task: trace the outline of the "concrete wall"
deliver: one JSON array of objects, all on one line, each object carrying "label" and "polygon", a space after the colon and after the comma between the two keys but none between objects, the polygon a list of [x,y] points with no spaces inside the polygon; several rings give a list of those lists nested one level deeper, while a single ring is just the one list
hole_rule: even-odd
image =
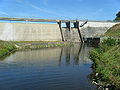
[{"label": "concrete wall", "polygon": [[[108,29],[114,25],[120,23],[118,22],[101,22],[97,21],[99,22],[95,21],[88,21],[87,24],[86,24],[82,27],[81,28],[81,32],[83,37],[86,38],[100,37],[101,35],[105,35],[104,34]],[[79,22],[82,23],[84,22]]]},{"label": "concrete wall", "polygon": [[70,32],[68,28],[62,28],[63,33],[64,35],[63,34],[65,41],[80,42],[81,42],[79,35],[78,30],[77,28],[71,28],[71,30]]},{"label": "concrete wall", "polygon": [[0,23],[0,40],[15,41],[61,41],[61,36],[60,29],[58,24],[41,24],[25,23]]},{"label": "concrete wall", "polygon": [[[109,22],[97,21],[88,21],[87,24],[84,25],[84,28],[89,27],[111,27],[116,24],[120,22]],[[83,21],[80,21],[80,23],[83,23]]]},{"label": "concrete wall", "polygon": [[[119,22],[108,22],[94,21],[88,21],[87,24],[86,24],[82,27],[80,27],[80,30],[83,38],[88,38],[101,37],[101,35],[104,35],[107,30],[114,25],[118,23]],[[63,26],[62,30],[64,35],[65,41],[66,41],[81,42],[80,37],[78,31],[78,29],[76,28],[71,28],[71,31],[69,31],[69,28],[64,28]],[[80,23],[80,25],[84,23],[83,21],[78,22]]]},{"label": "concrete wall", "polygon": [[82,36],[85,38],[90,38],[99,37],[105,34],[105,32],[110,28],[106,27],[88,27],[84,28],[81,28]]},{"label": "concrete wall", "polygon": [[[62,41],[62,38],[59,25],[57,24],[39,24],[33,23],[35,24],[31,23],[0,23],[0,40],[15,41]],[[84,38],[99,37],[105,33],[109,28],[118,23],[112,22],[102,22],[88,21],[84,26],[80,28],[82,35]],[[81,42],[80,39],[79,35],[78,30],[77,28],[71,28],[70,32],[68,28],[62,28],[63,34],[65,41]],[[84,23],[82,22],[84,21],[80,21],[80,24]]]}]

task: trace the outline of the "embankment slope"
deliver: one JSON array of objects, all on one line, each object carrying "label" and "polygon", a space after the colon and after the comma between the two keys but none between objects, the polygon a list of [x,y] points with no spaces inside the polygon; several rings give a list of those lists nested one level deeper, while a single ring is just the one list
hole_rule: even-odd
[{"label": "embankment slope", "polygon": [[105,34],[106,36],[113,37],[117,38],[115,37],[120,38],[120,24],[117,24],[115,25],[108,30]]},{"label": "embankment slope", "polygon": [[108,30],[105,34],[105,36],[109,36],[109,38],[105,40],[103,40],[103,41],[100,45],[100,47],[95,49],[90,52],[90,57],[93,61],[94,62],[93,66],[95,73],[94,71],[95,75],[94,73],[94,78],[96,78],[95,82],[97,82],[97,84],[101,86],[105,87],[109,88],[108,87],[112,88],[112,90],[116,90],[120,89],[120,38],[119,40],[120,36],[120,24],[117,24],[115,25]]}]

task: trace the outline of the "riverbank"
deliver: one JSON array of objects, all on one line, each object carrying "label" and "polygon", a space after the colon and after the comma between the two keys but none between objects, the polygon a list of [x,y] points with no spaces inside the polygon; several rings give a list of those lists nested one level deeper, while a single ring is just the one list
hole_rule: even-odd
[{"label": "riverbank", "polygon": [[90,52],[90,58],[93,62],[92,69],[93,67],[93,74],[92,72],[91,76],[93,80],[93,84],[94,83],[98,86],[103,88],[107,88],[111,90],[116,90],[120,89],[120,38],[119,40],[120,34],[120,24],[118,24],[114,26],[107,31],[105,35],[110,38],[108,38],[106,39],[101,42],[99,48],[96,48]]},{"label": "riverbank", "polygon": [[56,47],[69,46],[74,44],[70,42],[56,42],[58,41],[54,42],[50,42],[36,41],[37,42],[31,41],[22,41],[16,42],[4,41],[0,41],[0,57],[2,57],[7,55],[13,52],[14,51],[18,50],[33,49],[39,49],[43,48]]},{"label": "riverbank", "polygon": [[14,42],[16,46],[16,48],[17,46],[19,50],[28,49],[38,49],[43,48],[56,47],[69,46],[74,44],[71,42],[63,42],[55,41],[57,42],[43,41],[21,41],[19,42]]},{"label": "riverbank", "polygon": [[15,45],[11,42],[5,41],[0,41],[0,57],[2,57],[11,53],[17,49]]}]

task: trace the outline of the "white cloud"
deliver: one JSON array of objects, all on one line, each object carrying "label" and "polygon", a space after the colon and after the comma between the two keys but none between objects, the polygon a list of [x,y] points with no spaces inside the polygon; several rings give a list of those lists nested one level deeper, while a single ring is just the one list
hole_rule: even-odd
[{"label": "white cloud", "polygon": [[1,11],[0,10],[0,15],[7,15],[8,17],[8,13]]}]

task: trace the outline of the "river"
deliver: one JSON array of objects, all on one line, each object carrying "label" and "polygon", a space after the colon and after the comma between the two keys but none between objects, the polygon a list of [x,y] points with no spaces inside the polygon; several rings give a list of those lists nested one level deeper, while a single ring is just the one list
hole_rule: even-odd
[{"label": "river", "polygon": [[87,45],[83,45],[75,44],[74,46],[64,47],[51,48],[47,48],[36,50],[30,50],[18,51],[5,58],[0,60],[0,90],[96,90],[96,88],[91,82],[88,77],[88,76],[92,71],[91,66],[92,62],[91,61],[88,57],[88,52],[94,47]]}]

